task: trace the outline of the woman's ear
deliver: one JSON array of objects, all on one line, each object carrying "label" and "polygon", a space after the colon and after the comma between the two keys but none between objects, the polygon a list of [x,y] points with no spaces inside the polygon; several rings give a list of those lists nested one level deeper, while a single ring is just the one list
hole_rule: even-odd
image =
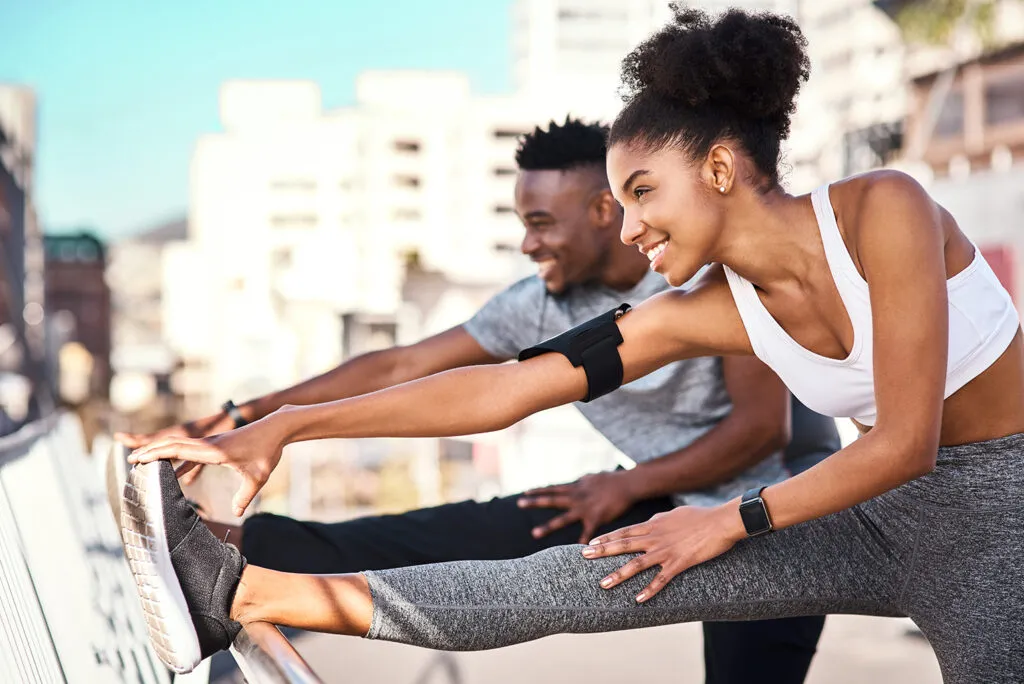
[{"label": "woman's ear", "polygon": [[736,160],[732,150],[727,145],[719,143],[712,146],[708,153],[705,165],[704,175],[713,192],[720,194],[727,194],[732,189],[735,178],[736,168],[735,164]]}]

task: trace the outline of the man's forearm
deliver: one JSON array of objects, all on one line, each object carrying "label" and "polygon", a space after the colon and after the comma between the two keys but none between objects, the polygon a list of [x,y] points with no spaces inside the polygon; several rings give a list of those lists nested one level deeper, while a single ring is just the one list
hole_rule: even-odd
[{"label": "man's forearm", "polygon": [[705,489],[728,481],[775,452],[785,447],[788,442],[788,433],[775,422],[761,424],[751,423],[746,417],[733,412],[708,432],[683,449],[640,464],[623,474],[634,499],[640,500]]}]

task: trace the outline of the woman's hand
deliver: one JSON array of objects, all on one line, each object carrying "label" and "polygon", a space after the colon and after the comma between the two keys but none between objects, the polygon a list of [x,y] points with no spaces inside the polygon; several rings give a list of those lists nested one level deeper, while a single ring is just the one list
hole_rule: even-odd
[{"label": "woman's hand", "polygon": [[637,596],[636,601],[640,603],[647,601],[664,587],[674,577],[687,569],[723,554],[746,535],[738,510],[738,502],[734,501],[715,508],[684,506],[654,516],[647,522],[627,527],[594,539],[582,552],[586,558],[592,559],[631,553],[642,553],[600,581],[600,586],[609,590],[650,567],[660,566],[661,570]]},{"label": "woman's hand", "polygon": [[179,460],[184,462],[177,470],[177,475],[181,477],[196,467],[209,464],[226,466],[238,472],[242,476],[242,481],[233,499],[234,515],[241,516],[265,483],[280,460],[285,441],[284,436],[276,427],[274,422],[264,419],[229,432],[205,438],[192,438],[177,436],[169,436],[158,439],[134,451],[128,458],[129,463],[146,463],[158,460]]},{"label": "woman's hand", "polygon": [[[222,411],[216,414],[185,423],[171,426],[150,434],[115,433],[114,439],[130,449],[138,449],[158,441],[164,441],[175,438],[197,438],[210,436],[232,430],[234,426],[234,421],[226,412]],[[183,484],[187,486],[193,483],[202,471],[203,465],[195,463],[186,468],[179,469],[179,475]]]}]

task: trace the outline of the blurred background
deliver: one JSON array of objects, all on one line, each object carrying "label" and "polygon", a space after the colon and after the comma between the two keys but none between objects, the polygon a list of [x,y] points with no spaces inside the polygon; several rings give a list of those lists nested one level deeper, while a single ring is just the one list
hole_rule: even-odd
[{"label": "blurred background", "polygon": [[[239,402],[313,375],[365,351],[412,341],[464,321],[492,294],[532,269],[519,250],[521,227],[513,209],[514,151],[520,134],[566,114],[610,121],[617,110],[618,66],[625,53],[670,17],[663,0],[392,0],[386,3],[225,1],[147,4],[115,0],[0,0],[0,434],[9,434],[64,407],[80,416],[87,441],[114,430],[146,431],[214,412],[227,397]],[[813,74],[802,94],[783,162],[783,184],[795,194],[843,176],[885,166],[909,171],[953,214],[1017,301],[1019,251],[1024,248],[1024,4],[1018,0],[712,0],[682,3],[715,11],[733,5],[794,15],[808,38]],[[515,491],[614,466],[620,457],[572,408],[546,412],[503,432],[463,439],[327,441],[292,445],[260,501],[260,508],[304,518],[337,519]],[[880,681],[939,681],[928,646],[870,622],[840,620],[825,630],[824,653],[835,643],[834,671],[812,670],[818,681],[865,681],[863,666],[847,662],[858,637],[870,640],[863,653],[889,654],[873,676]],[[208,471],[196,486],[215,517],[228,518],[230,478]],[[465,681],[494,681],[497,665],[482,665]],[[686,665],[699,675],[699,652]],[[687,630],[664,632],[685,642]],[[376,681],[413,681],[414,674]]]}]

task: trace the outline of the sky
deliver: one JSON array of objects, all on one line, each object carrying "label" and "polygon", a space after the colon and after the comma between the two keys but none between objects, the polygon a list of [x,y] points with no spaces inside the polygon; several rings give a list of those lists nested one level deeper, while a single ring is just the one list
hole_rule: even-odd
[{"label": "sky", "polygon": [[355,75],[367,69],[456,69],[468,73],[475,92],[486,95],[510,89],[509,0],[181,0],[155,3],[135,0],[0,0],[0,81],[32,86],[38,98],[38,137],[36,163],[35,200],[45,231],[90,228],[111,239],[185,216],[188,199],[188,168],[194,142],[201,134],[220,130],[217,107],[219,85],[227,79],[312,79],[320,84],[326,109],[353,103]]}]

